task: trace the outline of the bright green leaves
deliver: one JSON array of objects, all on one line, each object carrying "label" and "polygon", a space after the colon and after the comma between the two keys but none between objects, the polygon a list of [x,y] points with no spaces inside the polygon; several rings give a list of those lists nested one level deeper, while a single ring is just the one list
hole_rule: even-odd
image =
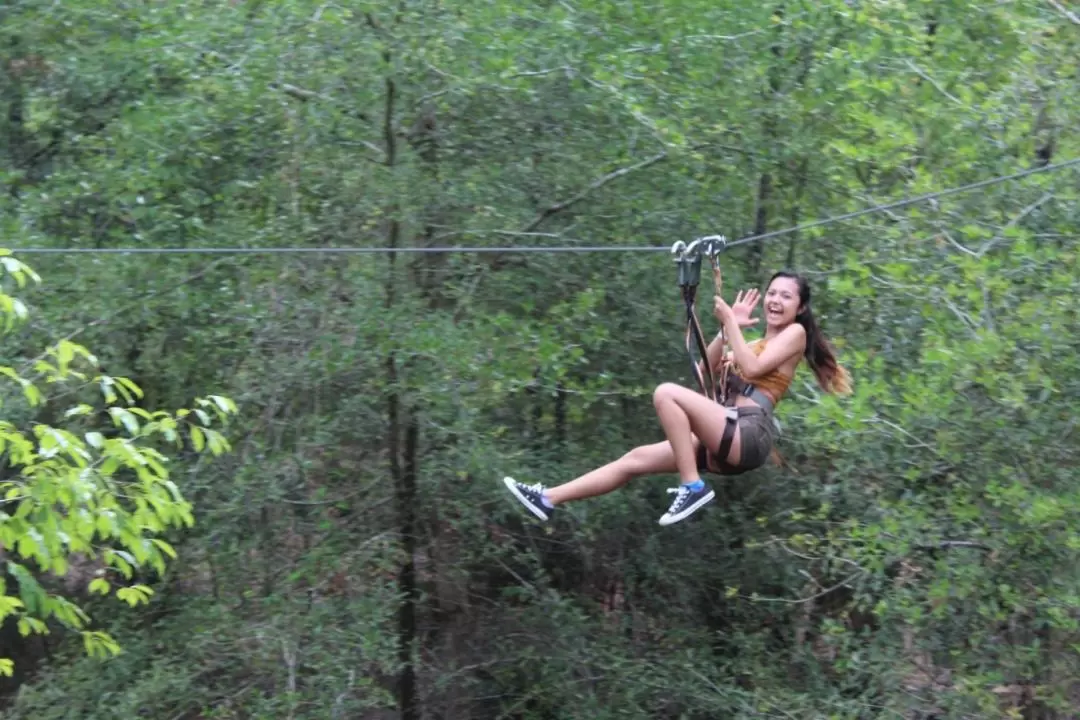
[{"label": "bright green leaves", "polygon": [[119,654],[120,650],[120,646],[107,633],[100,631],[85,631],[81,633],[84,641],[84,649],[89,657],[104,659]]},{"label": "bright green leaves", "polygon": [[116,594],[119,599],[123,600],[133,607],[142,604],[148,603],[149,599],[153,592],[149,587],[142,585],[134,585],[119,589]]},{"label": "bright green leaves", "polygon": [[[105,633],[84,631],[89,618],[78,606],[38,582],[38,572],[66,575],[72,563],[96,568],[88,587],[90,593],[111,594],[132,606],[148,603],[153,591],[144,584],[128,584],[139,572],[165,573],[166,560],[177,557],[174,548],[158,536],[171,529],[193,525],[192,506],[170,478],[165,448],[183,448],[185,432],[195,452],[208,448],[215,455],[229,450],[229,442],[218,428],[239,410],[231,400],[218,394],[194,399],[194,410],[150,411],[137,405],[144,397],[142,390],[128,378],[93,375],[98,360],[84,346],[62,339],[32,364],[39,378],[31,382],[12,367],[0,368],[0,375],[21,387],[31,408],[53,400],[50,390],[86,396],[88,401],[74,403],[60,414],[71,426],[67,428],[34,422],[25,430],[10,422],[0,421],[0,450],[5,452],[10,470],[0,482],[0,548],[6,549],[8,573],[15,579],[15,588],[0,586],[0,620],[14,615],[21,633],[45,632],[49,619],[83,633],[88,653],[99,657],[117,652],[118,646]],[[2,265],[15,278],[38,277],[26,266],[12,262]]]},{"label": "bright green leaves", "polygon": [[[28,281],[39,282],[40,278],[30,267],[10,255],[10,250],[0,248],[0,263],[6,276],[14,279],[19,288],[24,288]],[[0,289],[0,315],[3,319],[3,326],[5,330],[10,330],[16,322],[23,320],[27,317],[28,312],[25,304],[19,299]]]}]

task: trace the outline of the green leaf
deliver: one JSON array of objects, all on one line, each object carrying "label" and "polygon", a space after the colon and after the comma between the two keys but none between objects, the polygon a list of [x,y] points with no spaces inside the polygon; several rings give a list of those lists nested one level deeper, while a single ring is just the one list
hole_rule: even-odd
[{"label": "green leaf", "polygon": [[64,414],[64,418],[87,415],[94,411],[91,405],[81,404],[67,409]]},{"label": "green leaf", "polygon": [[48,634],[48,629],[45,623],[38,619],[31,616],[24,616],[19,618],[17,625],[17,629],[21,636],[26,637],[32,634]]},{"label": "green leaf", "polygon": [[98,593],[106,596],[109,592],[111,587],[109,582],[102,578],[96,578],[90,582],[88,590],[92,593]]},{"label": "green leaf", "polygon": [[200,453],[203,449],[205,444],[205,439],[203,431],[198,425],[191,425],[189,428],[190,435],[194,450]]},{"label": "green leaf", "polygon": [[133,436],[139,433],[140,426],[138,420],[134,414],[125,408],[115,407],[109,407],[108,411],[116,426],[122,426]]},{"label": "green leaf", "polygon": [[116,596],[126,602],[131,606],[134,607],[140,604],[146,604],[153,593],[152,589],[143,585],[128,586],[130,587],[121,588],[116,591]]},{"label": "green leaf", "polygon": [[163,540],[154,537],[151,542],[165,553],[171,558],[175,559],[177,556],[176,552],[170,544]]},{"label": "green leaf", "polygon": [[0,620],[10,615],[14,614],[24,607],[24,603],[18,598],[4,594],[0,594]]},{"label": "green leaf", "polygon": [[29,382],[25,382],[22,387],[24,395],[30,405],[33,407],[40,405],[42,401],[42,395],[36,386]]},{"label": "green leaf", "polygon": [[99,631],[83,631],[84,648],[87,655],[93,658],[108,658],[119,654],[120,648],[118,644],[106,633]]},{"label": "green leaf", "polygon": [[140,399],[144,398],[144,394],[142,390],[138,385],[128,378],[124,377],[116,377],[115,379],[118,384],[128,390],[130,394]]}]

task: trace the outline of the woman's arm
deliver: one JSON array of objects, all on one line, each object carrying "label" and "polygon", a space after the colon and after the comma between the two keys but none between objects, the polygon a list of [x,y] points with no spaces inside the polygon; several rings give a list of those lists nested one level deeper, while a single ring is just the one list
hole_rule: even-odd
[{"label": "woman's arm", "polygon": [[806,332],[802,325],[794,323],[780,332],[778,336],[769,341],[764,351],[758,356],[750,348],[744,337],[737,321],[729,306],[721,299],[717,297],[716,308],[718,318],[722,323],[729,342],[732,347],[732,353],[741,371],[741,375],[748,380],[767,374],[792,358],[803,353],[806,345]]},{"label": "woman's arm", "polygon": [[720,368],[724,359],[724,342],[723,335],[718,333],[716,337],[712,340],[708,346],[706,355],[709,366],[715,371]]},{"label": "woman's arm", "polygon": [[[732,362],[734,356],[731,350],[724,352],[724,337],[723,333],[718,333],[716,337],[711,341],[707,348],[707,359],[714,372],[721,370],[724,364]],[[703,371],[700,360],[698,363],[699,370]],[[740,323],[739,327],[750,326]]]},{"label": "woman's arm", "polygon": [[[752,327],[758,323],[758,319],[750,317],[760,298],[759,292],[752,288],[747,291],[739,291],[731,309],[740,328]],[[731,352],[723,353],[724,341],[723,334],[718,334],[707,348],[706,356],[710,366],[714,371],[719,371],[725,363],[730,363],[733,356]],[[699,361],[699,370],[703,370]]]}]

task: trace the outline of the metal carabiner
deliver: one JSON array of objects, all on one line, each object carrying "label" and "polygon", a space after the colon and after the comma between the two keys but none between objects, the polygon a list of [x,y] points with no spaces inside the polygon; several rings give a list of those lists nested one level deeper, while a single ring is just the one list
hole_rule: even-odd
[{"label": "metal carabiner", "polygon": [[703,237],[694,242],[700,242],[703,249],[704,254],[708,256],[711,260],[716,258],[722,252],[726,249],[727,244],[725,235],[713,235]]}]

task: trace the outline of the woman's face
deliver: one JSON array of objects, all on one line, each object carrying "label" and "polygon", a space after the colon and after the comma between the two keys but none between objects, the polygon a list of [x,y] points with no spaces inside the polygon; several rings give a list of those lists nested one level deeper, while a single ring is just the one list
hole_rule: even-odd
[{"label": "woman's face", "polygon": [[795,279],[786,277],[779,277],[774,279],[766,291],[763,303],[763,308],[767,325],[782,328],[794,322],[800,308],[799,286]]}]

